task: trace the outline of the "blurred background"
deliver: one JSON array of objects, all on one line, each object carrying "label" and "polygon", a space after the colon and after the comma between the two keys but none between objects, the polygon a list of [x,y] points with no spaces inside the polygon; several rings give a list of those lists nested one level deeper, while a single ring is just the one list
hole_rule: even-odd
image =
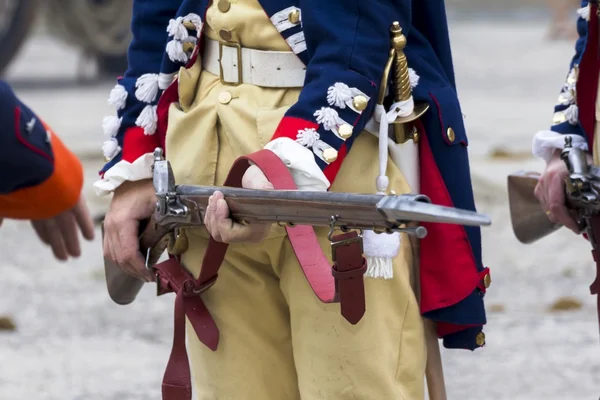
[{"label": "blurred background", "polygon": [[[508,211],[505,176],[520,169],[543,171],[543,163],[530,157],[532,135],[550,126],[553,108],[573,54],[577,1],[563,0],[447,0],[458,89],[468,133],[473,178],[479,211],[491,215],[494,225],[483,230],[485,263],[491,268],[493,282],[485,299],[488,311],[487,346],[475,352],[443,351],[449,399],[577,400],[597,399],[600,394],[600,338],[594,299],[588,289],[596,274],[588,243],[567,232],[558,232],[533,245],[523,246],[513,236]],[[135,303],[125,308],[112,303],[105,292],[100,236],[85,246],[83,258],[64,265],[53,260],[50,250],[42,247],[27,223],[7,222],[0,228],[0,399],[115,400],[160,399],[160,384],[171,346],[173,296],[156,299],[153,285],[148,285]],[[84,162],[86,173],[85,193],[95,215],[102,216],[108,200],[96,198],[91,186],[103,164],[101,119],[114,111],[106,102],[116,76],[124,72],[132,0],[0,0],[0,76],[11,84],[21,98],[45,119]]]}]

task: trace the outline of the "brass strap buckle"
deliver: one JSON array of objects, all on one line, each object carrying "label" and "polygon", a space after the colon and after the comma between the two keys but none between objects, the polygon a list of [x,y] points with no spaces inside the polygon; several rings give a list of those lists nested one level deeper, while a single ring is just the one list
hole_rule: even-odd
[{"label": "brass strap buckle", "polygon": [[[336,224],[338,221],[338,216],[331,216],[328,237],[330,243],[332,254],[332,260],[335,264],[336,260],[336,249],[343,246],[347,246],[354,243],[360,243],[361,247],[361,254],[363,251],[363,241],[362,230],[359,229],[356,236],[344,239],[335,238],[334,234],[336,230]],[[344,226],[339,227],[339,229],[342,233],[347,233],[351,230]]]},{"label": "brass strap buckle", "polygon": [[[227,43],[219,42],[219,75],[221,83],[234,86],[240,86],[243,82],[242,53],[242,49],[241,44],[237,43]],[[224,77],[223,62],[223,47],[236,48],[237,50],[237,58],[238,78],[238,82],[233,82],[225,81]]]}]

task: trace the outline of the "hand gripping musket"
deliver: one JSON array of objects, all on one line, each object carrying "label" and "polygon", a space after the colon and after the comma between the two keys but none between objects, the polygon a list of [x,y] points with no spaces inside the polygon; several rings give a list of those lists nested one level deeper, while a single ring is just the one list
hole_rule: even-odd
[{"label": "hand gripping musket", "polygon": [[[570,175],[565,179],[566,203],[568,208],[575,211],[580,228],[586,235],[592,247],[592,255],[596,265],[597,275],[595,280],[590,287],[591,295],[598,295],[600,287],[600,255],[598,246],[600,238],[600,168],[589,164],[586,151],[572,147],[572,141],[570,137],[565,137],[565,146],[561,153],[561,158],[565,163]],[[562,226],[551,222],[534,194],[535,187],[539,181],[541,175],[537,172],[525,171],[519,171],[508,176],[508,190],[512,227],[517,239],[524,244],[530,244],[558,230]],[[598,312],[600,321],[600,297],[598,297]]]}]

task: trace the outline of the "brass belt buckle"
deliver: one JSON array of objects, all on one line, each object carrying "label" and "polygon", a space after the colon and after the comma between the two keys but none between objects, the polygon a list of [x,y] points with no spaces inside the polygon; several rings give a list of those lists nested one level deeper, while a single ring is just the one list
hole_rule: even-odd
[{"label": "brass belt buckle", "polygon": [[[227,42],[228,43],[219,42],[219,76],[221,83],[234,86],[240,86],[243,82],[242,54],[242,49],[241,44],[237,43]],[[233,82],[225,81],[224,77],[223,62],[223,47],[237,48],[237,58],[238,78],[238,82]]]}]

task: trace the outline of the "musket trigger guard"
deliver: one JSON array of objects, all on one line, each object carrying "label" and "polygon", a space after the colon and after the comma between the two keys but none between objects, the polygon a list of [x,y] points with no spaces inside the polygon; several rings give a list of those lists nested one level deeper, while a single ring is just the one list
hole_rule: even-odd
[{"label": "musket trigger guard", "polygon": [[333,243],[333,233],[335,232],[336,228],[336,223],[338,220],[339,216],[335,215],[337,216],[332,216],[330,217],[329,226],[328,240],[332,243]]},{"label": "musket trigger guard", "polygon": [[[339,242],[344,242],[344,240],[339,241],[335,241],[333,237],[333,235],[336,230],[336,228],[340,230],[341,232],[346,233],[350,232],[351,230],[350,228],[344,225],[337,227],[337,222],[339,221],[339,217],[340,216],[336,215],[330,217],[328,239],[332,245]],[[362,238],[362,233],[363,233],[362,229],[358,228],[355,229],[358,231],[358,237]]]}]

